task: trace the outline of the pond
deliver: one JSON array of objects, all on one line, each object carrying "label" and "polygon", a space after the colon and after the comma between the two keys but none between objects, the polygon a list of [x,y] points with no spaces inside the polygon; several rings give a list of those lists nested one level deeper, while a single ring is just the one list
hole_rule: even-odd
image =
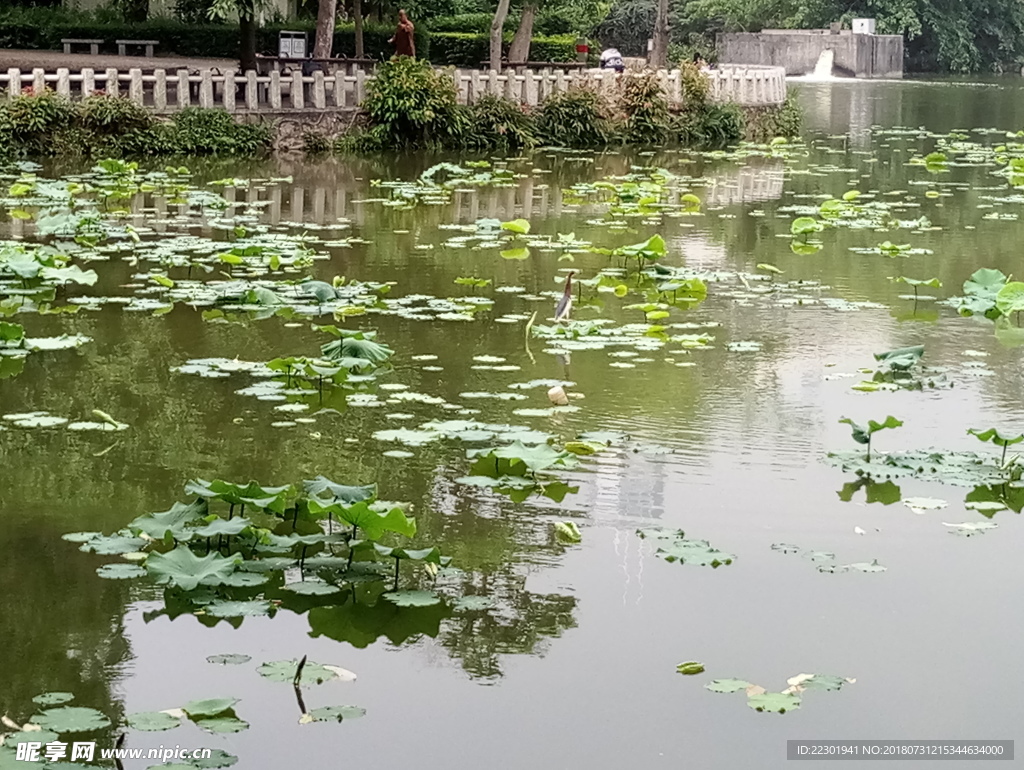
[{"label": "pond", "polygon": [[[60,740],[220,749],[242,768],[329,768],[352,762],[379,768],[786,767],[786,740],[811,739],[1014,739],[1024,707],[1020,615],[1023,492],[1014,446],[985,445],[967,431],[1021,434],[1022,350],[1012,279],[1022,274],[1024,122],[1019,83],[802,83],[806,142],[713,153],[597,154],[539,151],[528,157],[277,160],[189,165],[191,174],[147,166],[6,169],[3,239],[57,244],[85,274],[6,269],[0,252],[0,322],[22,326],[29,343],[0,357],[0,709],[16,726],[72,696],[105,717],[75,733],[57,719]],[[354,577],[337,521],[308,521],[305,508],[253,514],[279,492],[240,492],[255,523],[262,515],[279,539],[297,530],[310,538],[295,551],[270,537],[193,537],[195,555],[284,560],[269,584],[159,586],[134,560],[149,550],[150,568],[168,546],[134,538],[125,545],[69,533],[115,533],[146,513],[209,497],[209,510],[227,518],[229,497],[186,485],[193,479],[296,486],[322,476],[341,485],[374,485],[382,501],[401,501],[418,529],[388,546],[438,547],[434,554],[398,563],[402,602],[382,595],[394,589],[391,556]],[[299,372],[306,362],[264,365],[287,356],[317,357],[334,336],[312,324],[376,332],[375,339],[342,338],[356,359],[325,373]],[[891,423],[863,446],[852,439],[847,419]],[[298,277],[329,283],[330,300],[296,299]],[[571,319],[551,321],[567,275],[574,270]],[[538,485],[530,473],[484,474],[508,445],[505,469],[538,465]],[[168,733],[125,727],[153,725],[133,715],[170,710]],[[331,680],[293,688],[294,660]],[[562,383],[569,407],[553,407],[547,389]],[[67,182],[89,185],[68,208]],[[705,670],[677,674],[677,664],[699,661]],[[195,700],[238,699],[237,704],[194,706]],[[0,768],[21,766],[0,748]],[[128,758],[127,769],[160,763]]]}]

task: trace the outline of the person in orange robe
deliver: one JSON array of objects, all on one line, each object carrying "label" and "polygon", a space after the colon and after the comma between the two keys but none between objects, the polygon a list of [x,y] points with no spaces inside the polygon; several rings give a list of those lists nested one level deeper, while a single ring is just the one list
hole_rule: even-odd
[{"label": "person in orange robe", "polygon": [[413,23],[409,19],[405,10],[400,10],[398,27],[394,35],[389,41],[395,46],[395,56],[407,56],[415,58],[414,27]]}]

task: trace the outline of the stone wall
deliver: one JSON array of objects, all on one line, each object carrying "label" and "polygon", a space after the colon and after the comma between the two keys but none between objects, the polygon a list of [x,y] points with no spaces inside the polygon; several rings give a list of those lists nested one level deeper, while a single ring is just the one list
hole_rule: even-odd
[{"label": "stone wall", "polygon": [[835,34],[827,30],[765,30],[758,33],[725,33],[718,35],[717,48],[719,59],[730,63],[780,66],[786,69],[786,75],[805,75],[813,72],[823,51],[832,50],[834,54],[834,74],[848,77],[867,78],[899,78],[903,76],[904,43],[902,35],[876,35],[854,34],[847,29]]}]

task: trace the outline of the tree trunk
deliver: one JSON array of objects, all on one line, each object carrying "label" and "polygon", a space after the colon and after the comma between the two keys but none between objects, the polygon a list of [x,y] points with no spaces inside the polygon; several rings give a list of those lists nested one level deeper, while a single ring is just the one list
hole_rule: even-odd
[{"label": "tree trunk", "polygon": [[239,8],[240,37],[240,69],[244,71],[257,70],[256,51],[256,36],[257,26],[255,14],[252,10]]},{"label": "tree trunk", "polygon": [[653,45],[650,55],[649,63],[651,67],[659,69],[667,67],[668,59],[669,29],[669,0],[658,0],[657,12],[653,34]]},{"label": "tree trunk", "polygon": [[511,43],[508,56],[509,62],[525,62],[529,60],[530,46],[533,32],[533,28],[537,5],[529,1],[523,8],[520,23]]},{"label": "tree trunk", "polygon": [[318,14],[313,52],[313,58],[330,58],[333,47],[333,42],[336,19],[336,12],[337,4],[336,0],[319,0]]},{"label": "tree trunk", "polygon": [[509,8],[509,0],[499,0],[497,8],[491,24],[490,35],[490,69],[501,71],[501,58],[503,38],[503,26],[507,16]]},{"label": "tree trunk", "polygon": [[355,27],[355,58],[364,58],[364,45],[363,22],[362,0],[353,0],[353,16]]}]

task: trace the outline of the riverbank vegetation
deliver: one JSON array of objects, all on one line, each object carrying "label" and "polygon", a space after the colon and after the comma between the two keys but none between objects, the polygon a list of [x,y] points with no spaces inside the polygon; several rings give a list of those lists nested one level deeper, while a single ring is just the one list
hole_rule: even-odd
[{"label": "riverbank vegetation", "polygon": [[[364,108],[366,127],[335,139],[334,148],[342,152],[376,152],[397,148],[518,150],[540,145],[591,149],[611,145],[653,145],[676,144],[699,147],[721,147],[745,138],[762,141],[799,134],[801,112],[793,100],[778,108],[743,109],[735,105],[710,103],[707,80],[694,66],[684,63],[685,105],[671,107],[653,72],[640,70],[630,72],[610,95],[582,86],[548,97],[535,109],[490,95],[469,106],[460,105],[451,78],[424,63],[404,58],[383,64],[369,86]],[[322,151],[331,146],[331,138],[311,133],[306,140],[307,148]]]},{"label": "riverbank vegetation", "polygon": [[251,155],[269,147],[273,136],[272,128],[264,124],[241,124],[224,110],[189,108],[176,113],[167,121],[159,120],[147,109],[126,98],[97,94],[74,103],[48,90],[39,93],[29,92],[0,103],[0,156],[83,156],[87,157],[177,155]]}]

